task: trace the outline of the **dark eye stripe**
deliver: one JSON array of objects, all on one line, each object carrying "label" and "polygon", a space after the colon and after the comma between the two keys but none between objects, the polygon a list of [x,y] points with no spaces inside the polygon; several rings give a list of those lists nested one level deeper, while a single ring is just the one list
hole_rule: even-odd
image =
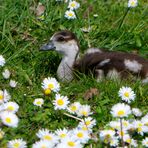
[{"label": "dark eye stripe", "polygon": [[64,37],[61,36],[57,38],[57,42],[58,40],[60,42],[65,40]]}]

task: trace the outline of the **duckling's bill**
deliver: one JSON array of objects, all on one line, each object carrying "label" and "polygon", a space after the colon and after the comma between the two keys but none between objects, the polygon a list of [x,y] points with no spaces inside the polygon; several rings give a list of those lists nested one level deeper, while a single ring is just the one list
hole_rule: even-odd
[{"label": "duckling's bill", "polygon": [[53,50],[55,49],[55,47],[52,41],[48,43],[41,46],[40,51],[44,51]]}]

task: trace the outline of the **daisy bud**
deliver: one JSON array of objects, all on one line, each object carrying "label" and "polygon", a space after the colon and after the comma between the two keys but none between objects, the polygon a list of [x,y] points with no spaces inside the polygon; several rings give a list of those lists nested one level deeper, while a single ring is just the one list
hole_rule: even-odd
[{"label": "daisy bud", "polygon": [[6,63],[4,58],[1,54],[0,57],[0,67],[3,67],[5,64]]},{"label": "daisy bud", "polygon": [[11,86],[9,87],[15,88],[17,86],[17,82],[14,80],[10,80],[9,85]]},{"label": "daisy bud", "polygon": [[9,70],[7,69],[5,69],[2,73],[2,74],[4,78],[5,79],[9,79],[9,78],[11,74]]},{"label": "daisy bud", "polygon": [[0,141],[2,139],[5,133],[0,129]]}]

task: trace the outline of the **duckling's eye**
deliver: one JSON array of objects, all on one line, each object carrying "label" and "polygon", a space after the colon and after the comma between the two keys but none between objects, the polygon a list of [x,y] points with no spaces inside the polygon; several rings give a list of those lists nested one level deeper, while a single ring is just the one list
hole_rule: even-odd
[{"label": "duckling's eye", "polygon": [[56,40],[60,42],[61,42],[65,40],[64,37],[60,37]]}]

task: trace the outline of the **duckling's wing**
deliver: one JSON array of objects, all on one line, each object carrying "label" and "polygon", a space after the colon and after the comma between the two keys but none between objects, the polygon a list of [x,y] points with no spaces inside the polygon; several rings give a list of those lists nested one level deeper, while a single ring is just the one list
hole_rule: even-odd
[{"label": "duckling's wing", "polygon": [[[89,74],[90,72],[94,74],[96,70],[102,70],[105,74],[106,75],[109,71],[114,69],[118,71],[119,72],[127,71],[130,72],[137,74],[138,73],[140,73],[145,76],[148,71],[148,60],[145,59],[137,55],[127,53],[117,52],[100,52],[102,53],[97,52],[95,53],[85,54],[80,60],[76,61],[76,62],[74,65],[74,69],[82,73]],[[136,72],[136,67],[137,69],[139,68],[139,72],[138,70]],[[127,62],[127,66],[126,64]],[[129,68],[128,66],[129,64]],[[140,66],[138,67],[136,66]]]}]

